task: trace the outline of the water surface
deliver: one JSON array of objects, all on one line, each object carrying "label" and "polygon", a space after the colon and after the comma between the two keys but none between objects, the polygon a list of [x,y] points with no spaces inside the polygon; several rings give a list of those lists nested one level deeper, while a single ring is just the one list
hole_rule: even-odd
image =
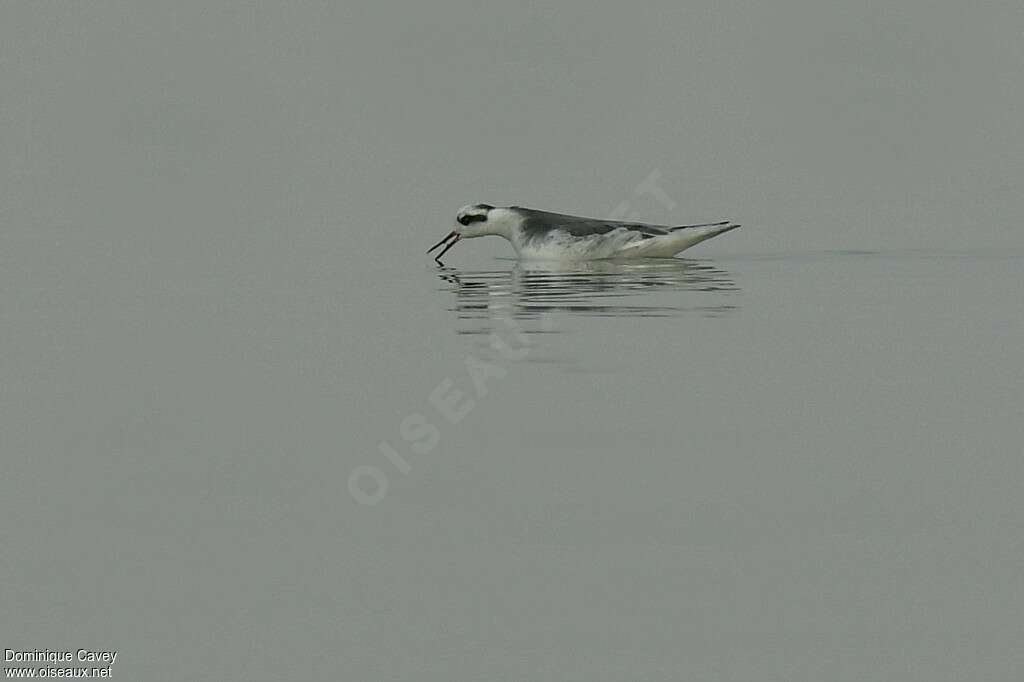
[{"label": "water surface", "polygon": [[[414,258],[388,263],[274,262],[257,275],[232,264],[183,280],[170,265],[153,271],[115,264],[101,275],[37,267],[16,272],[25,286],[5,299],[5,543],[6,617],[23,625],[31,643],[115,639],[132,671],[166,659],[183,644],[221,678],[314,676],[337,664],[347,679],[524,679],[644,680],[690,678],[759,679],[957,679],[970,670],[1009,672],[1020,643],[1022,424],[1022,256],[1014,252],[837,251],[713,256],[710,249],[691,259],[558,266],[460,255],[461,266],[438,267]],[[372,470],[385,481],[356,477],[376,504],[361,504],[348,488],[353,474]],[[216,652],[270,649],[288,653],[221,660]],[[460,409],[457,424],[439,404],[449,400]]]}]

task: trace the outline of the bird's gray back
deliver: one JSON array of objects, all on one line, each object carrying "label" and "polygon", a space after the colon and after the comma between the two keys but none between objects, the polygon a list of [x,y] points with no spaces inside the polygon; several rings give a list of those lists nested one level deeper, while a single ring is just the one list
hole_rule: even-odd
[{"label": "bird's gray back", "polygon": [[666,226],[589,218],[564,214],[560,214],[514,206],[509,209],[517,212],[523,219],[521,228],[526,239],[533,239],[545,236],[553,230],[562,230],[576,237],[604,234],[619,229],[625,229],[649,237],[668,234],[670,230]]}]

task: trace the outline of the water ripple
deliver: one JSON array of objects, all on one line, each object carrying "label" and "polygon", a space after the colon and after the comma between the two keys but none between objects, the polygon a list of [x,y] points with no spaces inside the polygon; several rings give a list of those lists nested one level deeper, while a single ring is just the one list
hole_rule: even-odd
[{"label": "water ripple", "polygon": [[[554,313],[573,316],[642,318],[690,315],[717,316],[727,314],[736,309],[735,294],[739,289],[728,272],[707,261],[675,259],[646,259],[642,261],[595,261],[575,263],[518,262],[504,270],[464,270],[443,266],[438,273],[444,289],[455,295],[453,310],[461,321],[492,321],[497,318],[533,319],[542,314]],[[487,333],[489,325],[471,325],[458,333],[467,334]]]}]

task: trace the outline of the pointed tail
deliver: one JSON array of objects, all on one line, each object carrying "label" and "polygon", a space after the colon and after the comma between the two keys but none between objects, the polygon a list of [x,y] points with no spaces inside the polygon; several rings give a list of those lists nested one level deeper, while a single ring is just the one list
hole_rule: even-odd
[{"label": "pointed tail", "polygon": [[732,221],[728,220],[722,220],[722,221],[707,223],[676,226],[668,229],[672,232],[680,230],[687,229],[709,227],[722,227],[729,226],[729,230],[741,226],[732,224]]}]

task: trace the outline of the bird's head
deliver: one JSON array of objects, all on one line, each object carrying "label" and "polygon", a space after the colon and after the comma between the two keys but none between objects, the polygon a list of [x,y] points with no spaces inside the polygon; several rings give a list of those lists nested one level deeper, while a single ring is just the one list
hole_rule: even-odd
[{"label": "bird's head", "polygon": [[489,224],[489,216],[495,207],[485,204],[472,204],[463,207],[458,212],[456,218],[458,225],[455,229],[455,233],[461,238],[471,238],[490,234],[494,234],[493,225]]},{"label": "bird's head", "polygon": [[511,209],[499,208],[486,204],[471,204],[460,209],[456,215],[456,224],[455,229],[439,242],[429,249],[427,254],[444,245],[444,248],[435,258],[439,263],[442,255],[462,238],[470,238],[488,235],[499,235],[511,240],[517,221],[515,212]]}]

